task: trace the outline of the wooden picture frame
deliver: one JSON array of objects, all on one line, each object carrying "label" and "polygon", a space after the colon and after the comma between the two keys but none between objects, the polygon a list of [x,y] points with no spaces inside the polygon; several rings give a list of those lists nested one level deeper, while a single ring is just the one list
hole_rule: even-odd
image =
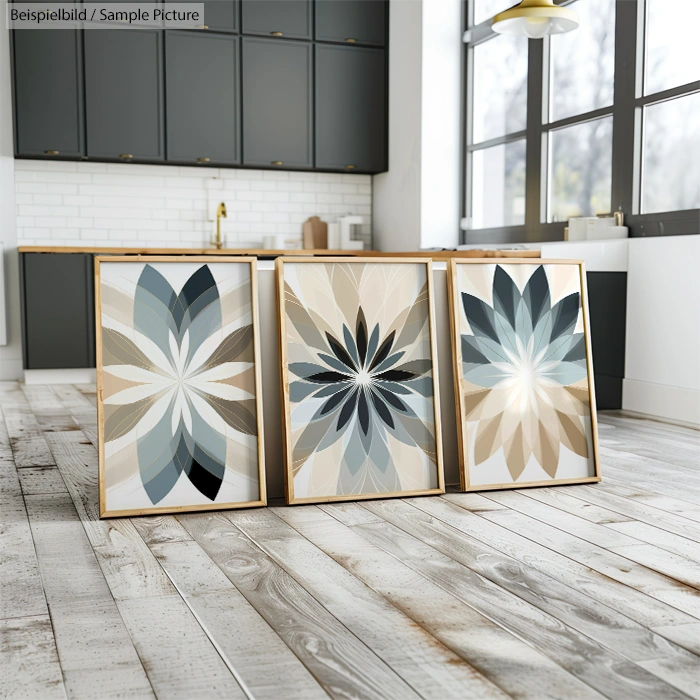
[{"label": "wooden picture frame", "polygon": [[[421,258],[408,258],[362,257],[282,258],[276,260],[277,289],[279,321],[279,339],[282,422],[284,441],[284,477],[286,500],[287,504],[316,503],[363,500],[367,499],[442,494],[445,490],[442,456],[436,337],[435,332],[435,316],[433,298],[432,260]],[[285,270],[297,265],[312,265],[328,271],[328,266],[340,265],[357,266],[367,266],[380,265],[384,266],[407,265],[418,266],[425,270],[426,321],[420,328],[427,328],[427,338],[423,338],[429,350],[430,370],[430,378],[432,382],[432,400],[426,400],[432,413],[433,423],[435,486],[414,489],[365,492],[326,493],[309,496],[300,495],[300,488],[295,488],[293,427],[291,422],[292,404],[290,395],[291,373],[290,368],[289,325],[295,325],[288,317],[288,306],[292,300],[297,308],[301,308],[299,301],[290,290],[285,289]],[[379,323],[370,329],[371,323],[367,325],[368,331],[364,337],[370,339],[365,348],[366,356],[359,350],[359,356],[363,358],[357,362],[355,384],[350,386],[349,393],[332,413],[334,422],[339,425],[340,419],[339,415],[352,398],[352,393],[355,389],[362,395],[362,389],[357,389],[357,383],[375,381],[369,378],[359,379],[360,374],[376,360],[382,347],[383,337],[379,335]],[[360,314],[364,322],[364,311],[360,302],[360,281],[357,285],[358,308],[351,307],[351,313],[357,313],[357,332],[353,339],[360,337]],[[329,361],[337,363],[337,355],[352,352],[349,341],[340,339],[339,344],[345,343]],[[325,346],[325,353],[336,353],[328,336],[324,340],[320,328],[315,331]],[[360,424],[359,409],[353,408],[351,421],[356,423],[355,430]],[[379,340],[372,346],[371,334],[376,331]],[[420,292],[415,300],[408,299],[405,303],[417,305],[416,299],[420,298]],[[414,447],[421,453],[416,460],[425,458],[419,447]],[[391,344],[390,340],[387,353],[391,360]],[[322,451],[315,452],[315,447],[310,457],[314,457]],[[385,430],[390,421],[379,426]],[[354,347],[358,348],[363,345],[359,340]],[[385,360],[376,364],[376,367],[382,367]],[[309,317],[308,311],[301,312]],[[373,361],[370,353],[375,353]],[[292,350],[298,354],[296,347]],[[356,406],[360,403],[359,397]]]},{"label": "wooden picture frame", "polygon": [[[550,259],[537,260],[529,259],[510,259],[499,261],[491,259],[455,259],[448,261],[447,275],[450,323],[456,405],[458,448],[460,461],[460,485],[462,491],[474,491],[559,485],[593,483],[601,480],[595,393],[590,334],[585,269],[583,261]],[[575,266],[578,274],[572,274],[568,284],[570,289],[578,280],[579,306],[575,323],[571,330],[571,339],[576,328],[580,325],[583,338],[577,341],[578,372],[582,375],[585,367],[585,383],[587,394],[587,413],[590,417],[590,433],[587,433],[585,406],[586,401],[578,400],[584,398],[583,379],[576,385],[575,392],[580,399],[564,394],[564,400],[569,402],[573,410],[577,408],[584,412],[581,418],[583,425],[578,424],[578,429],[584,433],[589,473],[578,477],[555,478],[558,465],[554,476],[550,474],[553,462],[548,458],[548,472],[538,463],[544,476],[551,477],[518,480],[525,472],[532,473],[537,469],[529,469],[532,460],[536,459],[534,449],[530,454],[518,476],[513,476],[522,466],[517,446],[514,458],[510,452],[506,458],[507,446],[505,442],[497,449],[493,449],[498,443],[498,439],[494,438],[490,446],[482,450],[479,459],[492,452],[481,464],[502,454],[512,480],[496,479],[491,483],[481,475],[475,479],[473,471],[477,464],[475,443],[479,435],[483,435],[487,446],[492,434],[486,435],[486,429],[481,433],[467,423],[476,423],[467,419],[481,411],[488,417],[490,411],[480,407],[492,390],[485,387],[465,394],[465,389],[475,387],[474,383],[467,386],[463,373],[463,339],[461,331],[467,322],[465,302],[460,298],[460,282],[458,274],[459,268],[476,270],[476,266],[488,266],[494,268],[492,278],[496,277],[496,268],[500,267],[504,271],[511,267],[519,268],[515,274],[519,283],[526,288],[514,293],[514,298],[520,292],[523,299],[528,292],[525,283],[525,276],[529,270],[519,266],[528,266],[543,270],[538,276],[547,275],[547,266],[565,272],[563,266]],[[577,425],[574,420],[570,423],[565,413],[562,420],[575,438],[576,446],[583,453],[583,447],[571,427]],[[490,270],[475,281],[474,285],[486,291]],[[474,359],[477,363],[468,363],[470,367],[479,368],[478,348],[474,347]],[[492,312],[496,315],[495,309],[496,303],[492,298],[491,309],[486,311],[487,315]],[[496,415],[490,419],[497,425],[492,432],[500,430]],[[565,428],[561,433],[564,437],[564,442],[571,442]],[[503,288],[507,289],[508,285],[503,276],[499,275]],[[507,326],[501,314],[498,319],[502,326]],[[560,448],[567,445],[557,443],[556,448],[558,457]],[[530,353],[533,358],[532,362],[537,362],[537,356],[534,351]],[[484,380],[484,385],[494,381],[492,377]],[[503,473],[502,465],[497,464],[498,473]],[[541,458],[545,451],[542,447],[538,447]],[[513,447],[517,445],[517,437],[512,442]],[[549,300],[550,290],[548,286],[546,293]],[[478,345],[478,341],[470,341],[474,346]],[[512,381],[517,382],[517,376],[513,376]],[[469,406],[465,399],[470,396]],[[538,430],[543,430],[541,421]],[[491,281],[492,286],[495,290],[495,282]],[[488,328],[483,333],[488,336]],[[488,320],[478,322],[487,324]],[[585,357],[580,357],[583,350]],[[469,304],[477,304],[471,300]],[[536,336],[533,328],[532,336]],[[475,309],[474,317],[478,315]],[[492,288],[491,293],[496,296]]]},{"label": "wooden picture frame", "polygon": [[[95,256],[96,381],[97,393],[99,475],[99,500],[100,518],[109,518],[155,514],[190,512],[263,506],[267,504],[265,474],[261,368],[259,341],[259,329],[257,270],[257,258],[245,257],[148,255],[110,256]],[[255,415],[253,419],[249,413],[244,413],[247,430],[255,430],[255,438],[252,432],[248,432],[248,442],[255,443],[256,459],[248,458],[249,473],[257,475],[257,498],[241,501],[218,501],[214,499],[210,502],[147,507],[117,508],[110,501],[107,487],[105,446],[105,368],[103,361],[105,350],[105,332],[103,328],[103,270],[108,265],[123,265],[128,263],[145,265],[165,263],[198,265],[203,263],[205,267],[222,264],[248,267],[249,271],[251,344],[253,353],[247,351],[246,358],[252,355],[253,365],[252,372],[244,381],[239,374],[241,383],[248,388],[254,387]],[[223,470],[219,489],[223,483],[230,461],[228,457],[229,442],[225,448],[226,457],[223,464],[218,464]],[[219,357],[226,355],[221,345],[214,353],[221,351]],[[171,489],[183,478],[180,472]],[[219,407],[225,403],[232,403],[225,398],[218,402]],[[193,489],[194,480],[187,485]],[[182,291],[175,301],[180,302]],[[173,453],[173,463],[178,455]],[[190,470],[196,469],[191,463]],[[194,459],[193,464],[200,466]],[[205,478],[210,480],[211,473]],[[226,339],[233,337],[233,332]],[[212,410],[212,415],[219,412]],[[171,286],[170,291],[175,294]]]}]

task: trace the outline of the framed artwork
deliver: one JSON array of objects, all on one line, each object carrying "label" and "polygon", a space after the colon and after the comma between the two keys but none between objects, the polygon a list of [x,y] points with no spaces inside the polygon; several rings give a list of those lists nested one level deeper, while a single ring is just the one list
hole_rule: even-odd
[{"label": "framed artwork", "polygon": [[430,260],[371,258],[277,259],[282,371],[283,421],[285,436],[285,483],[287,503],[308,503],[444,493],[432,297],[432,268]]},{"label": "framed artwork", "polygon": [[260,506],[266,504],[257,308],[256,259],[247,258],[148,256],[96,257],[95,272],[100,517],[105,517]]},{"label": "framed artwork", "polygon": [[472,259],[449,262],[448,275],[462,491],[497,489],[600,481],[597,428],[584,267],[582,262],[561,260],[534,261],[529,259],[500,262]]}]

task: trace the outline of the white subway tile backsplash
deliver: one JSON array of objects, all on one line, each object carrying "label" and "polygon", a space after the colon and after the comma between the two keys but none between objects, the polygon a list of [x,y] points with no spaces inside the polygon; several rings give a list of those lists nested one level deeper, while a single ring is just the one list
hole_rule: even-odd
[{"label": "white subway tile backsplash", "polygon": [[212,203],[226,202],[228,217],[222,223],[222,232],[229,247],[260,247],[265,234],[284,233],[291,246],[300,242],[302,224],[310,216],[317,215],[332,223],[339,215],[356,214],[366,217],[361,232],[368,240],[371,232],[371,177],[366,175],[163,166],[118,163],[112,164],[57,161],[16,160],[15,170],[18,241],[20,245],[70,245],[131,247],[135,245],[150,247],[200,247],[208,244],[215,231],[215,221],[208,219]]}]

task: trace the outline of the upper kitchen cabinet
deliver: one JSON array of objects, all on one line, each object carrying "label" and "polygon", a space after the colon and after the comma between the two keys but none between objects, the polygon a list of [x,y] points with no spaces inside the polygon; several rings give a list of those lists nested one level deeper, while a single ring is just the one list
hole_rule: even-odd
[{"label": "upper kitchen cabinet", "polygon": [[[239,29],[239,0],[203,0],[204,12],[203,22],[199,29],[206,30],[216,32],[238,33]],[[175,0],[178,2],[188,2],[191,0]],[[165,0],[169,3],[173,0]]]},{"label": "upper kitchen cabinet", "polygon": [[301,39],[312,39],[312,5],[311,0],[242,0],[242,33]]},{"label": "upper kitchen cabinet", "polygon": [[79,30],[64,29],[59,31],[22,29],[13,32],[14,67],[15,151],[18,156],[79,157],[85,155],[83,111],[83,79],[82,36]]},{"label": "upper kitchen cabinet", "polygon": [[164,160],[163,104],[162,31],[154,29],[104,29],[84,31],[87,140],[87,155],[94,158],[155,161]]},{"label": "upper kitchen cabinet", "polygon": [[386,110],[386,77],[385,50],[379,49],[316,44],[315,77],[316,124],[315,137],[316,168],[356,172],[375,173],[387,170]]},{"label": "upper kitchen cabinet", "polygon": [[167,123],[167,157],[169,161],[227,165],[240,163],[239,66],[238,37],[205,32],[166,31],[166,101]]},{"label": "upper kitchen cabinet", "polygon": [[361,44],[376,46],[385,46],[386,40],[387,12],[387,0],[316,0],[315,7],[315,40],[340,43]]},{"label": "upper kitchen cabinet", "polygon": [[293,41],[283,41],[271,39],[243,38],[242,68],[243,150],[243,163],[249,165],[300,168],[310,168],[313,164],[312,144],[313,122],[312,87],[312,44]]}]

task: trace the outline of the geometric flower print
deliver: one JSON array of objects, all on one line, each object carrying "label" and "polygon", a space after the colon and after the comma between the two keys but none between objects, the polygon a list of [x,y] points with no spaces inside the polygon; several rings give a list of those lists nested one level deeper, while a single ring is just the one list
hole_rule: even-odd
[{"label": "geometric flower print", "polygon": [[290,402],[292,501],[425,491],[439,488],[434,413],[434,393],[426,264],[354,263],[283,263],[288,394]]},{"label": "geometric flower print", "polygon": [[471,485],[586,478],[594,475],[588,372],[578,265],[536,265],[514,264],[493,265],[457,264],[463,410],[466,423]]},{"label": "geometric flower print", "polygon": [[106,511],[155,509],[159,511],[181,506],[210,507],[261,501],[258,466],[255,364],[249,263],[102,262],[100,266],[102,365],[102,406],[105,462]]}]

